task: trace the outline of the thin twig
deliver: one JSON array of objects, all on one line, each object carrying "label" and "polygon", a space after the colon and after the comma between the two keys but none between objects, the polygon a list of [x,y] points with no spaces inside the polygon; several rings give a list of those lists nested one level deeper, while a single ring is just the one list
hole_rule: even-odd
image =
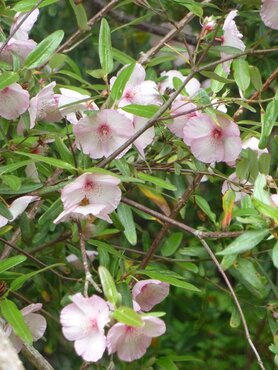
[{"label": "thin twig", "polygon": [[54,370],[54,369],[51,365],[41,354],[41,353],[36,350],[33,346],[26,344],[24,344],[22,349],[22,353],[31,364],[38,370]]},{"label": "thin twig", "polygon": [[89,29],[89,31],[82,32],[81,30],[77,30],[66,42],[62,44],[58,50],[59,53],[66,53],[70,51],[74,46],[74,44],[78,42],[79,38],[82,34],[86,35],[90,34],[92,26],[96,23],[103,18],[104,15],[110,11],[113,7],[119,3],[119,0],[112,0],[94,16],[88,21],[87,25]]},{"label": "thin twig", "polygon": [[[171,225],[168,223],[164,223],[164,224],[160,231],[156,237],[153,241],[146,255],[140,264],[140,268],[143,269],[147,266],[150,261],[157,250],[161,242],[165,236]],[[195,177],[195,178],[191,186],[188,187],[179,200],[172,211],[169,217],[172,219],[176,218],[179,212],[184,206],[198,185],[199,185],[203,175],[199,174]]]}]

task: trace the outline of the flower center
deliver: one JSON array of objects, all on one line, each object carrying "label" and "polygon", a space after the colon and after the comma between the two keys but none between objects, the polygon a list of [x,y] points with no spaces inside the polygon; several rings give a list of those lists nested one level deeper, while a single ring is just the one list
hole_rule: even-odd
[{"label": "flower center", "polygon": [[92,319],[91,321],[90,319],[90,328],[93,329],[97,329],[98,327],[96,319]]},{"label": "flower center", "polygon": [[84,190],[87,192],[91,191],[94,187],[94,185],[93,181],[92,181],[88,179],[85,183],[84,186]]},{"label": "flower center", "polygon": [[110,131],[110,129],[108,125],[106,124],[102,124],[98,129],[99,135],[103,137],[105,137],[109,135]]},{"label": "flower center", "polygon": [[135,329],[135,327],[127,326],[125,328],[126,333],[129,333],[134,331]]},{"label": "flower center", "polygon": [[214,139],[218,139],[221,138],[222,134],[222,131],[220,129],[216,128],[215,128],[212,133],[212,135]]},{"label": "flower center", "polygon": [[127,100],[132,100],[132,99],[134,95],[132,92],[133,91],[127,91],[124,96]]}]

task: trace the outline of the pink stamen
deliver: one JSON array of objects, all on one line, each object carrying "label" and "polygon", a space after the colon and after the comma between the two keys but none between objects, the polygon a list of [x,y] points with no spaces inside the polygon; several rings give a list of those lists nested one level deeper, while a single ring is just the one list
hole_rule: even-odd
[{"label": "pink stamen", "polygon": [[217,139],[221,138],[222,134],[222,131],[220,129],[216,128],[215,128],[212,133],[213,138]]},{"label": "pink stamen", "polygon": [[102,124],[98,129],[98,131],[101,137],[102,135],[103,137],[108,135],[110,133],[110,129],[108,125],[106,124]]}]

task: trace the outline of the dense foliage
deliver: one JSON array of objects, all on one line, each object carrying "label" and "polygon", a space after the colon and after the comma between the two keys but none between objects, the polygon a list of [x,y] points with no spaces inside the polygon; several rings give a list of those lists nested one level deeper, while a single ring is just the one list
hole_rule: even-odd
[{"label": "dense foliage", "polygon": [[143,370],[160,369],[272,369],[278,365],[278,290],[277,286],[278,250],[277,124],[278,110],[277,78],[278,0],[204,1],[182,0],[63,1],[53,0],[0,1],[0,331],[9,337],[26,369],[139,369]]}]

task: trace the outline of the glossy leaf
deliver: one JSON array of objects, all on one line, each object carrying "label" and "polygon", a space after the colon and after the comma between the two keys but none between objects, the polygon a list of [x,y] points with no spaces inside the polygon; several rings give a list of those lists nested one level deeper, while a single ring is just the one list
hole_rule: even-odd
[{"label": "glossy leaf", "polygon": [[143,322],[140,315],[133,310],[133,309],[129,307],[121,306],[114,311],[113,315],[115,319],[119,322],[120,322],[129,326],[135,327],[139,327],[143,326],[144,323]]},{"label": "glossy leaf", "polygon": [[109,25],[107,21],[103,18],[101,22],[99,38],[99,55],[101,67],[105,72],[107,76],[113,69],[113,57],[112,52],[111,37],[111,33]]}]

